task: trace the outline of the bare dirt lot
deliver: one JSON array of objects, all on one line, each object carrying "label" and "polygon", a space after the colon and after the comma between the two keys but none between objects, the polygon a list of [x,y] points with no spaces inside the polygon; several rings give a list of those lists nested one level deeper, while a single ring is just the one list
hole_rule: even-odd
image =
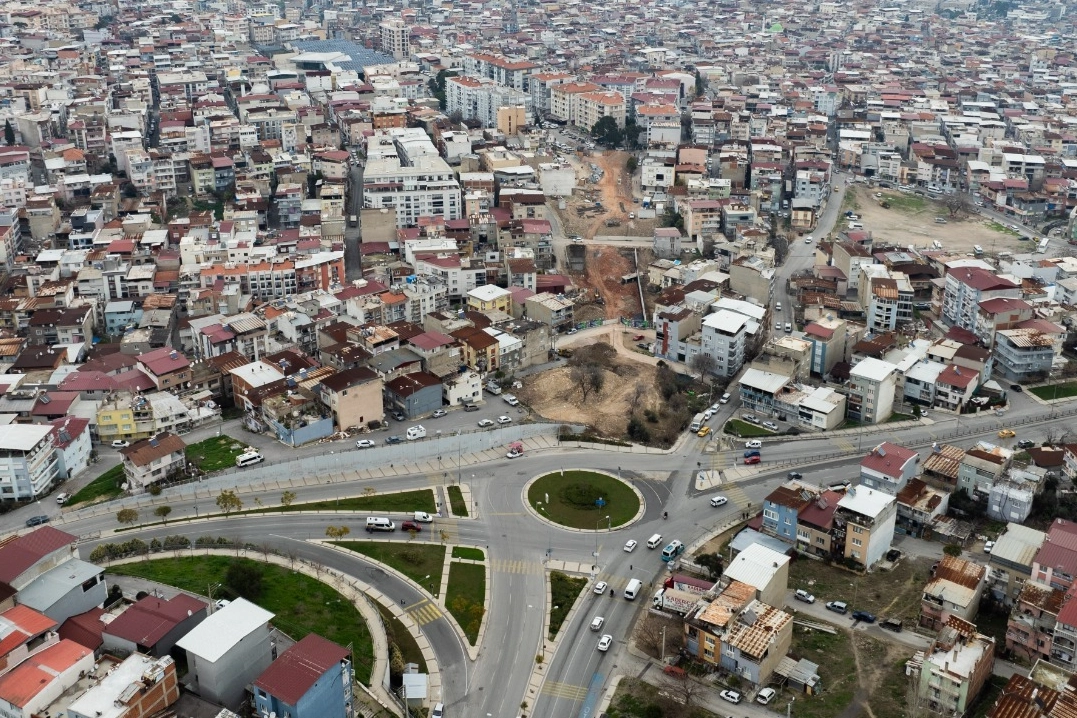
[{"label": "bare dirt lot", "polygon": [[[972,252],[975,245],[979,245],[988,253],[1003,251],[1028,252],[1034,248],[1033,242],[1020,242],[1015,233],[993,221],[984,219],[974,213],[961,213],[956,217],[951,217],[949,211],[941,203],[913,194],[858,185],[847,193],[845,208],[853,211],[860,216],[864,229],[871,232],[876,242],[892,243],[904,247],[915,245],[917,249],[930,249],[934,240],[938,240],[945,250],[955,252]],[[946,219],[945,223],[936,223],[935,217]],[[845,221],[839,221],[838,229],[844,229]],[[890,208],[883,208],[882,202],[888,203]]]},{"label": "bare dirt lot", "polygon": [[581,273],[570,272],[574,283],[590,291],[590,298],[594,299],[593,290],[597,289],[602,302],[577,303],[574,315],[578,321],[588,321],[594,319],[613,319],[636,316],[641,313],[638,288],[635,282],[621,284],[621,277],[636,272],[632,250],[620,249],[606,245],[586,245],[585,271]]}]

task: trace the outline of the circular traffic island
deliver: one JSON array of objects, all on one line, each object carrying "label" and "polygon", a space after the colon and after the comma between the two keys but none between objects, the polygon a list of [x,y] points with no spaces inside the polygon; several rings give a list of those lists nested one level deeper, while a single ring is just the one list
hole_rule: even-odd
[{"label": "circular traffic island", "polygon": [[630,484],[608,473],[590,470],[565,470],[545,474],[531,480],[525,490],[528,504],[535,513],[553,523],[579,530],[607,530],[623,526],[631,522],[641,514],[643,505],[642,496]]}]

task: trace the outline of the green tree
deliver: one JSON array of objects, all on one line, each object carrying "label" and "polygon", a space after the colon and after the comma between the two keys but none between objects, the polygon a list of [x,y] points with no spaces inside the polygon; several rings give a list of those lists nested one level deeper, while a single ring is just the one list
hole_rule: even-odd
[{"label": "green tree", "polygon": [[333,526],[331,525],[326,528],[326,536],[335,539],[342,539],[350,534],[350,529],[346,525],[338,526]]},{"label": "green tree", "polygon": [[630,150],[639,150],[641,146],[639,141],[640,129],[635,120],[626,120],[624,131],[624,136],[625,146]]},{"label": "green tree", "polygon": [[610,116],[604,116],[591,128],[590,134],[596,141],[609,147],[617,147],[623,142],[624,136],[624,132],[617,124],[616,120]]},{"label": "green tree", "polygon": [[281,503],[283,506],[288,507],[292,505],[296,498],[296,492],[289,490],[287,490],[282,493],[281,498]]},{"label": "green tree", "polygon": [[961,555],[962,549],[959,544],[946,544],[943,550],[945,555],[954,556],[956,557]]},{"label": "green tree", "polygon": [[700,565],[708,569],[711,579],[717,579],[724,573],[724,562],[721,556],[715,552],[711,554],[702,554],[696,558],[696,562]]},{"label": "green tree", "polygon": [[683,231],[684,229],[684,217],[674,208],[672,204],[668,204],[662,218],[662,226],[667,227],[673,227]]},{"label": "green tree", "polygon": [[139,512],[135,509],[129,508],[118,510],[117,515],[117,521],[122,524],[130,525],[138,521]]},{"label": "green tree", "polygon": [[170,506],[166,505],[155,507],[154,514],[162,519],[167,523],[167,518],[172,510]]},{"label": "green tree", "polygon": [[428,85],[433,96],[439,100],[439,108],[444,112],[447,108],[447,97],[445,87],[447,77],[455,77],[458,73],[453,70],[441,69],[435,78],[429,80]]},{"label": "green tree", "polygon": [[261,566],[252,561],[244,560],[237,560],[230,563],[225,575],[225,584],[236,594],[248,600],[254,601],[262,595],[263,585],[263,575]]},{"label": "green tree", "polygon": [[227,515],[234,511],[239,510],[243,507],[243,503],[234,490],[222,490],[216,501],[217,507]]},{"label": "green tree", "polygon": [[706,88],[706,84],[703,79],[701,72],[697,69],[695,72],[695,93],[698,98],[703,95]]},{"label": "green tree", "polygon": [[4,135],[5,144],[10,146],[16,144],[16,137],[14,129],[9,119],[5,120]]},{"label": "green tree", "polygon": [[634,173],[638,167],[638,161],[635,155],[630,155],[626,161],[626,171],[630,174]]}]

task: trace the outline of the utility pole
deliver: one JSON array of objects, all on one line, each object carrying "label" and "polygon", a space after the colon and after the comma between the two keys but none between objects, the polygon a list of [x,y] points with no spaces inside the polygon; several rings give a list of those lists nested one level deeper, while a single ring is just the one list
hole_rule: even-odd
[{"label": "utility pole", "polygon": [[664,661],[665,650],[666,640],[666,627],[667,626],[663,625],[661,631],[662,629],[662,642],[661,649],[660,660]]}]

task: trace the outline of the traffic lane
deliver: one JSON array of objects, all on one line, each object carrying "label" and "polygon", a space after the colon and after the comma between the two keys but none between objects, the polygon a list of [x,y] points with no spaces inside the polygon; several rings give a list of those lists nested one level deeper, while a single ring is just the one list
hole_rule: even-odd
[{"label": "traffic lane", "polygon": [[785,602],[787,611],[794,616],[822,622],[844,629],[860,631],[876,639],[904,645],[913,648],[921,649],[930,646],[931,638],[909,631],[897,632],[883,629],[878,622],[884,620],[885,616],[877,616],[876,623],[868,623],[852,619],[851,613],[857,608],[850,603],[848,613],[842,615],[824,608],[826,600],[837,601],[845,600],[841,598],[824,598],[817,595],[815,603],[808,603],[795,599],[793,591],[788,591]]}]

